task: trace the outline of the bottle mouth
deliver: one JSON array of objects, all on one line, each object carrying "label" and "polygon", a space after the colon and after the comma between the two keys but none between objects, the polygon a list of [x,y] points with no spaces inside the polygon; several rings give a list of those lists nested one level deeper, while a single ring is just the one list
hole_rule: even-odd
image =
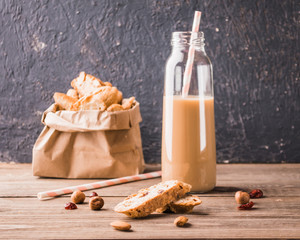
[{"label": "bottle mouth", "polygon": [[181,46],[188,45],[192,45],[199,46],[204,45],[204,33],[202,32],[181,31],[176,31],[178,32],[173,32],[172,35],[171,45],[183,45]]},{"label": "bottle mouth", "polygon": [[201,32],[184,31],[177,31],[175,32],[172,33],[173,38],[175,36],[180,37],[178,36],[187,37],[191,37],[193,34],[193,37],[198,37],[196,38],[200,37],[200,38],[204,37],[204,32],[200,31]]}]

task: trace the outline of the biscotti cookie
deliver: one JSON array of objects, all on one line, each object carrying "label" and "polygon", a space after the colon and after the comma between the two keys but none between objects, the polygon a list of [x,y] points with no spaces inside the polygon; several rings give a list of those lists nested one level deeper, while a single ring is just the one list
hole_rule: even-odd
[{"label": "biscotti cookie", "polygon": [[71,89],[68,90],[66,94],[68,96],[72,97],[77,100],[79,99],[79,98],[78,94],[76,90],[71,88]]},{"label": "biscotti cookie", "polygon": [[169,204],[163,207],[156,210],[156,212],[162,213],[163,212],[185,213],[193,212],[192,211],[195,206],[196,206],[201,204],[202,202],[198,196],[192,195],[187,195],[183,197],[176,201],[172,202]]},{"label": "biscotti cookie", "polygon": [[135,218],[143,217],[147,216],[153,212],[157,209],[162,207],[183,197],[186,193],[190,191],[191,185],[175,180],[169,180],[171,181],[166,181],[150,187],[149,188],[140,190],[137,194],[130,195],[122,202],[117,205],[114,209],[117,212],[125,214],[130,217]]},{"label": "biscotti cookie", "polygon": [[89,95],[99,90],[100,87],[106,86],[101,80],[89,74],[87,74],[84,72],[80,72],[79,76],[76,78],[71,82],[71,85],[79,94],[80,99],[81,97]]},{"label": "biscotti cookie", "polygon": [[77,102],[72,105],[71,110],[75,111],[84,110],[99,110],[103,111],[104,110],[108,107],[113,104],[116,104],[118,101],[118,92],[117,88],[113,87],[106,86],[104,87],[100,87],[98,91],[90,95],[80,98]]},{"label": "biscotti cookie", "polygon": [[53,97],[55,101],[56,104],[62,109],[70,110],[71,109],[73,104],[78,100],[74,98],[67,95],[63,93],[55,92]]}]

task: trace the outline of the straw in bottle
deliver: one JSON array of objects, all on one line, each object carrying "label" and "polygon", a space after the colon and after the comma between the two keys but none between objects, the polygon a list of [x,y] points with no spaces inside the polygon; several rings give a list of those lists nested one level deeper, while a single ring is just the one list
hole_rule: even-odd
[{"label": "straw in bottle", "polygon": [[182,96],[185,97],[188,95],[191,78],[192,71],[194,59],[195,51],[195,49],[193,45],[193,41],[195,38],[195,34],[192,33],[200,31],[199,30],[200,23],[201,17],[201,12],[199,11],[195,11],[194,19],[193,23],[192,32],[189,49],[187,62],[184,74],[183,85],[182,92]]}]

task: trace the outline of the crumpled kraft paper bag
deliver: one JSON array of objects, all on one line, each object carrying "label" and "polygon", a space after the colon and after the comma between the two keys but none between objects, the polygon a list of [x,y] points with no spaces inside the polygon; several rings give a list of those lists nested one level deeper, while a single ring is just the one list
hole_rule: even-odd
[{"label": "crumpled kraft paper bag", "polygon": [[115,178],[142,173],[144,169],[144,162],[139,124],[142,120],[139,108],[139,102],[132,109],[124,111],[113,112],[89,110],[76,112],[72,111],[56,111],[57,106],[54,104],[45,111],[42,117],[42,122],[45,126],[37,140],[33,148],[33,176],[64,178]]}]

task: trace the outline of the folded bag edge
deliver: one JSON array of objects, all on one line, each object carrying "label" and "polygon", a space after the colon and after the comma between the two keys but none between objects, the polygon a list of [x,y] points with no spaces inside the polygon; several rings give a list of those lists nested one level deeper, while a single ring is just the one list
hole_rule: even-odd
[{"label": "folded bag edge", "polygon": [[70,111],[64,110],[56,111],[57,105],[53,104],[43,113],[41,121],[44,125],[55,129],[59,131],[68,132],[85,132],[89,131],[110,130],[122,130],[129,129],[142,121],[138,101],[132,109],[114,112],[111,112],[95,110]]}]

